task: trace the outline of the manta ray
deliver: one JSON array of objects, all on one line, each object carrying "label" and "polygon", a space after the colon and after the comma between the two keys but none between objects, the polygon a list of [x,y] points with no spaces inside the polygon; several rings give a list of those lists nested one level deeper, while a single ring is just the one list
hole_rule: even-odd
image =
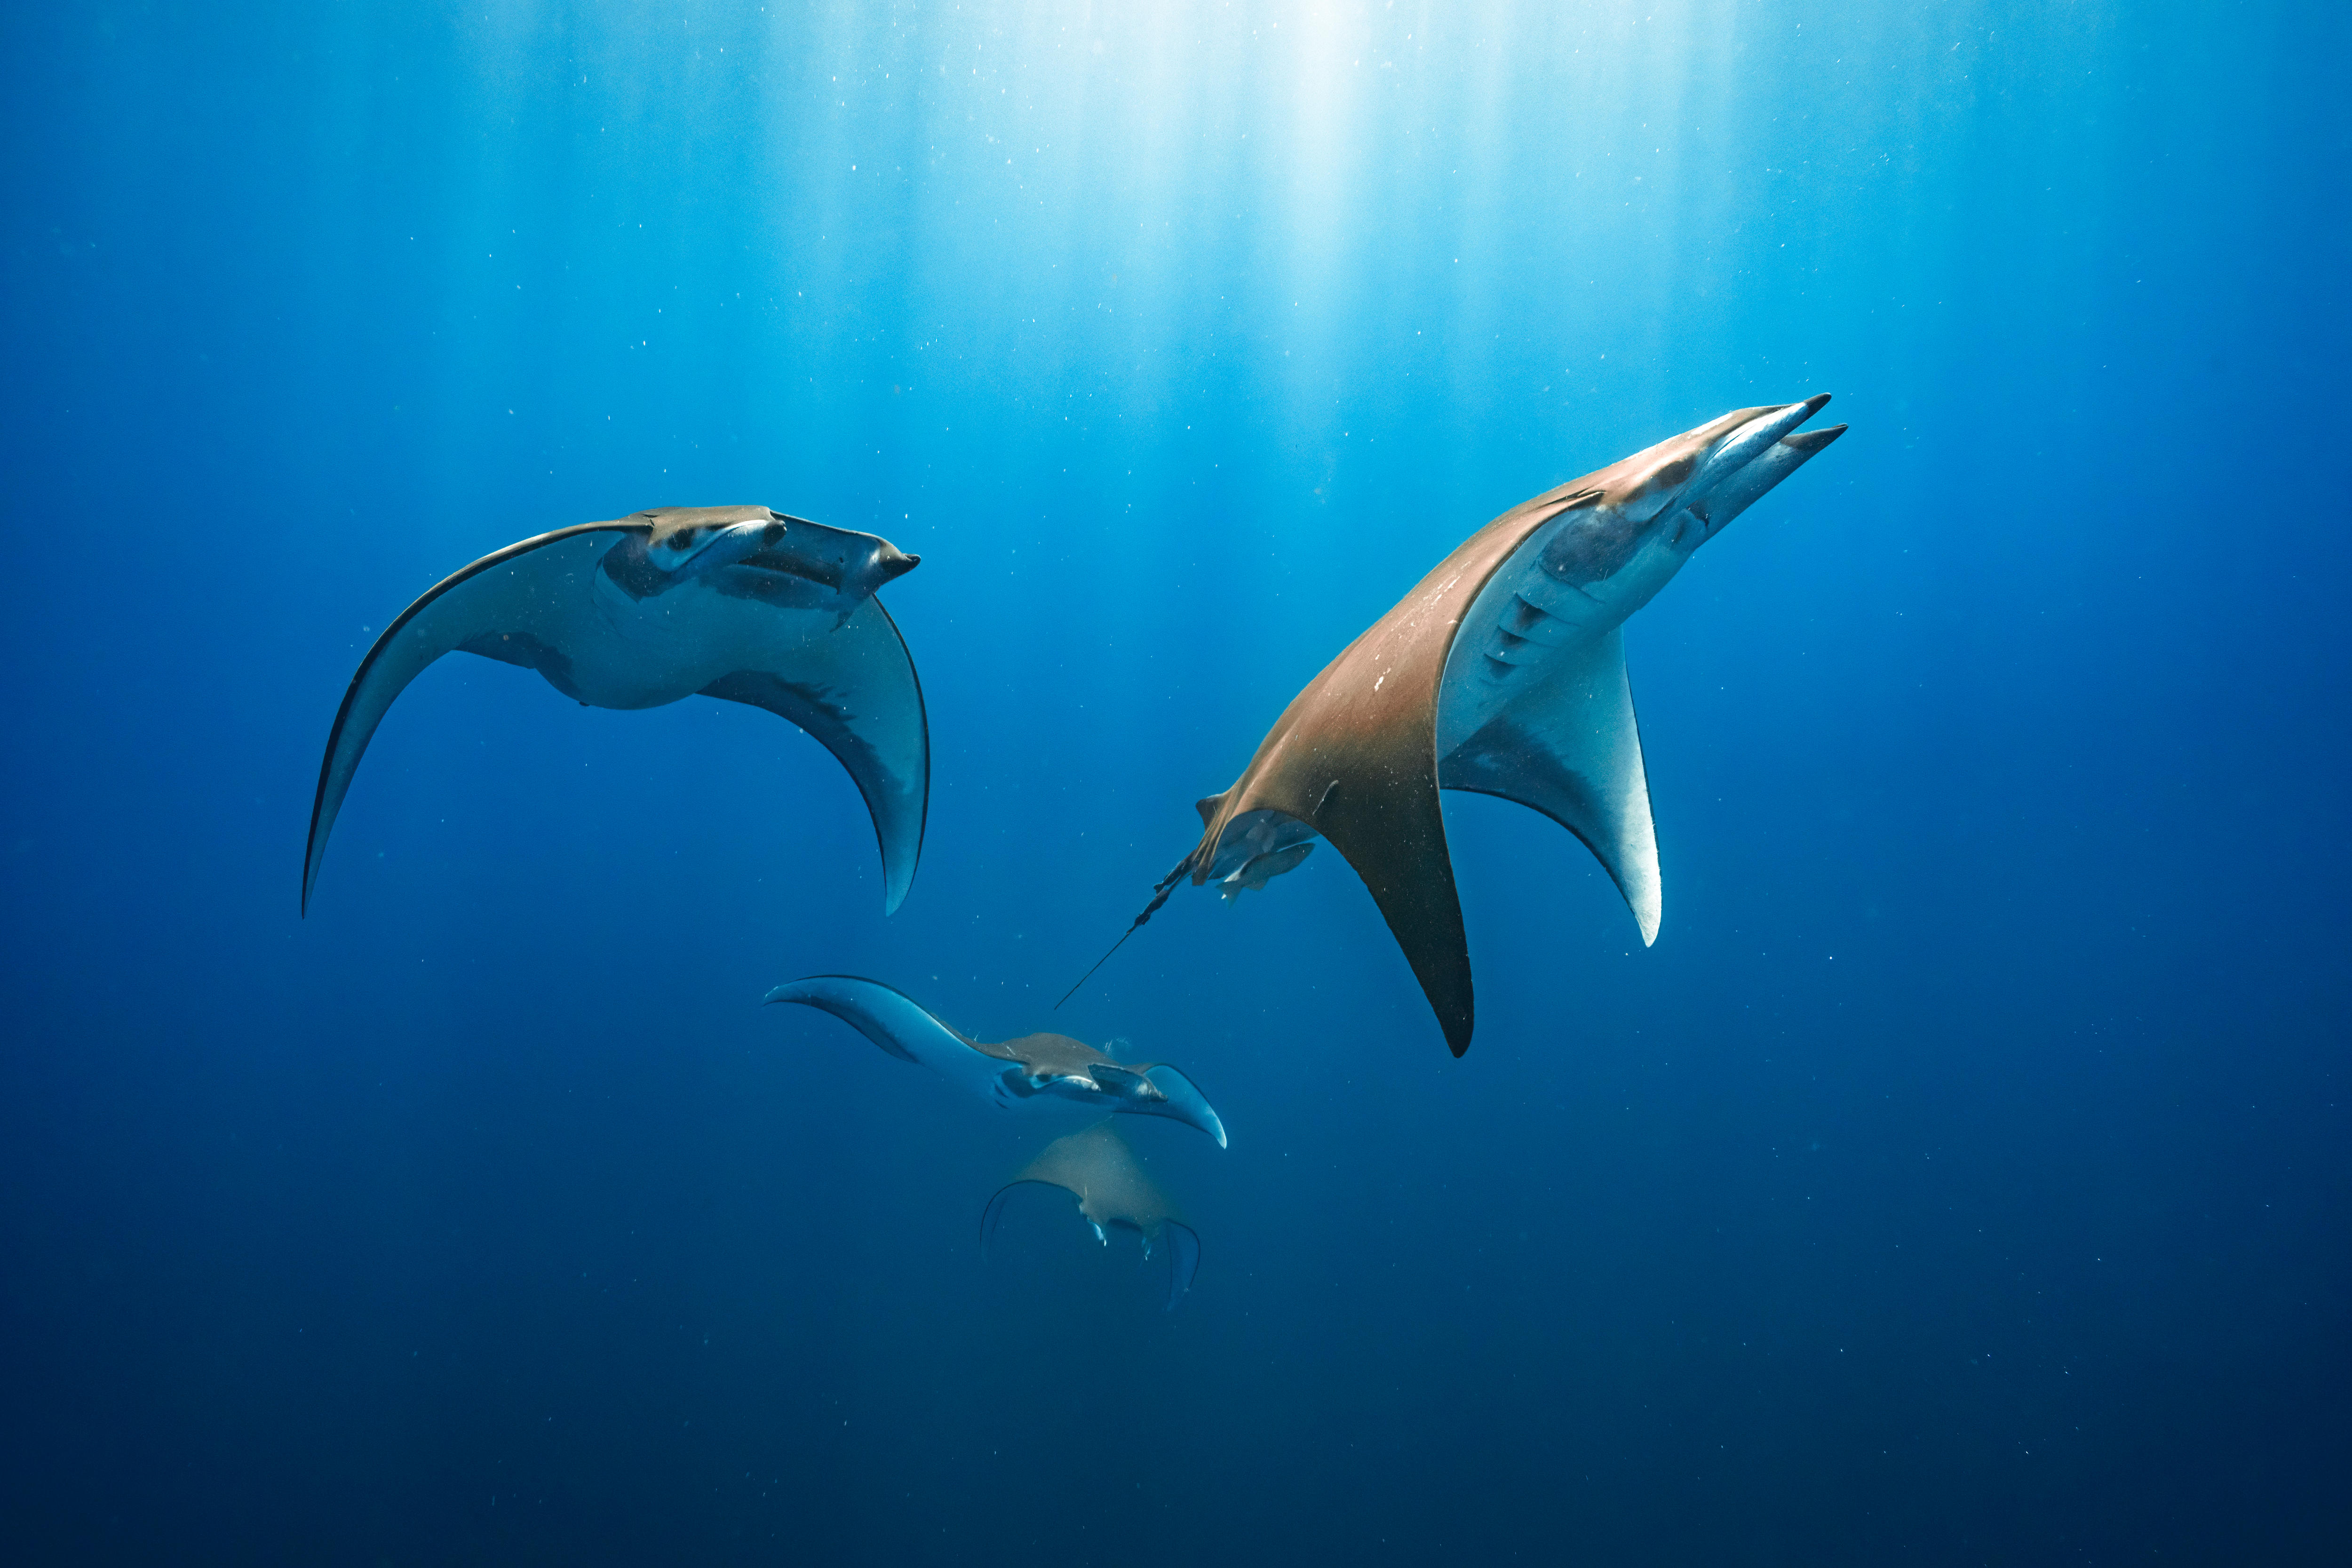
[{"label": "manta ray", "polygon": [[1215,1111],[1185,1075],[1169,1064],[1120,1064],[1111,1057],[1065,1035],[1040,1033],[992,1044],[962,1036],[892,986],[856,976],[818,974],[770,990],[764,1002],[798,1004],[827,1012],[851,1025],[887,1053],[940,1074],[1003,1110],[1044,1112],[1078,1108],[1095,1112],[1160,1116],[1192,1125],[1225,1148],[1227,1135]]},{"label": "manta ray", "polygon": [[755,506],[658,509],[536,535],[479,559],[436,584],[394,619],[360,663],[331,731],[315,799],[303,872],[302,908],[306,914],[331,827],[370,739],[395,698],[420,672],[447,653],[463,651],[537,670],[557,690],[586,706],[631,710],[665,705],[696,693],[766,709],[801,727],[834,753],[864,795],[881,847],[887,912],[899,907],[916,872],[927,812],[930,744],[920,686],[904,641],[875,592],[919,563],[874,534],[834,528]]},{"label": "manta ray", "polygon": [[1148,1259],[1158,1244],[1166,1243],[1170,1258],[1170,1285],[1165,1308],[1171,1310],[1190,1288],[1198,1268],[1201,1249],[1199,1235],[1184,1223],[1107,1120],[1058,1139],[988,1201],[982,1219],[982,1246],[984,1258],[1011,1194],[1022,1184],[1049,1185],[1067,1191],[1077,1199],[1080,1213],[1092,1227],[1098,1241],[1108,1245],[1108,1229],[1116,1227],[1138,1234]]},{"label": "manta ray", "polygon": [[1327,838],[1364,880],[1421,984],[1455,1057],[1466,1050],[1475,1026],[1471,966],[1438,795],[1444,788],[1511,798],[1552,818],[1590,847],[1627,900],[1646,947],[1658,932],[1663,896],[1647,781],[1623,653],[1622,627],[1707,541],[1843,432],[1843,425],[1802,434],[1797,428],[1830,400],[1822,395],[1791,405],[1738,409],[1512,508],[1459,545],[1394,607],[1350,644],[1288,704],[1233,787],[1196,803],[1204,831],[1125,934],[1147,922],[1180,879],[1218,884],[1229,898],[1295,867],[1310,840]]}]

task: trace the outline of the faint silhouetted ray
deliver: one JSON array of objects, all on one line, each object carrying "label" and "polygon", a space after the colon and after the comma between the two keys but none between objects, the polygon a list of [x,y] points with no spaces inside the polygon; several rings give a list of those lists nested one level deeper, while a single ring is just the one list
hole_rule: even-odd
[{"label": "faint silhouetted ray", "polygon": [[987,1202],[982,1219],[982,1245],[984,1258],[1011,1194],[1024,1184],[1057,1187],[1076,1196],[1080,1213],[1106,1246],[1111,1227],[1133,1232],[1140,1238],[1147,1259],[1160,1244],[1167,1247],[1171,1268],[1166,1308],[1171,1310],[1189,1289],[1198,1268],[1201,1248],[1198,1234],[1185,1224],[1108,1121],[1057,1139]]}]

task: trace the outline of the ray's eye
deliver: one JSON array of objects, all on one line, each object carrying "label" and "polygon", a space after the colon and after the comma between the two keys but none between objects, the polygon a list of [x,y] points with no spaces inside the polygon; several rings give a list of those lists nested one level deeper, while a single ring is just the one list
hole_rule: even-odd
[{"label": "ray's eye", "polygon": [[781,540],[786,531],[784,524],[780,521],[772,521],[763,529],[761,537],[764,544],[772,545]]},{"label": "ray's eye", "polygon": [[698,532],[698,529],[690,527],[679,531],[673,535],[669,542],[672,549],[681,551],[691,547]]}]

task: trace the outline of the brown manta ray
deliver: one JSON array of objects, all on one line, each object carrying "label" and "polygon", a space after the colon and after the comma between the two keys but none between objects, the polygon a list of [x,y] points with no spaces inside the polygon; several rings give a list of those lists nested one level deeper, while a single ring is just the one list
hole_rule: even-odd
[{"label": "brown manta ray", "polygon": [[1343,650],[1289,703],[1232,788],[1198,802],[1204,834],[1128,932],[1146,922],[1181,878],[1218,882],[1229,897],[1296,866],[1315,837],[1328,838],[1364,880],[1414,972],[1456,1057],[1467,1049],[1474,1027],[1473,980],[1437,792],[1447,787],[1504,796],[1552,816],[1592,849],[1627,899],[1647,945],[1659,929],[1661,889],[1648,791],[1622,652],[1621,626],[1669,580],[1699,545],[1841,434],[1845,426],[1794,433],[1828,398],[1738,410],[1512,508],[1459,545],[1401,602]]}]

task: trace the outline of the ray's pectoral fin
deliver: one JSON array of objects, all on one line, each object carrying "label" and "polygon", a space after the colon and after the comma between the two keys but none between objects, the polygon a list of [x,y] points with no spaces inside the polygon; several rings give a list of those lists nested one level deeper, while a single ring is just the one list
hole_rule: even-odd
[{"label": "ray's pectoral fin", "polygon": [[898,910],[914,877],[926,822],[929,762],[927,716],[915,667],[895,624],[878,601],[869,598],[857,605],[832,633],[782,648],[768,667],[736,670],[702,688],[703,694],[764,709],[796,724],[827,748],[851,775],[869,809],[884,861],[887,912]]},{"label": "ray's pectoral fin", "polygon": [[772,988],[763,998],[765,1004],[797,1004],[825,1012],[850,1025],[890,1056],[932,1070],[982,1097],[997,1101],[1004,1063],[974,1048],[969,1041],[902,993],[882,983],[856,976],[818,974]]},{"label": "ray's pectoral fin", "polygon": [[1189,1290],[1198,1270],[1202,1249],[1199,1236],[1188,1226],[1171,1219],[1165,1223],[1161,1237],[1169,1252],[1170,1270],[1170,1289],[1164,1310],[1172,1310]]},{"label": "ray's pectoral fin", "polygon": [[[1304,743],[1293,736],[1294,755],[1277,757],[1244,794],[1239,785],[1218,801],[1242,795],[1248,812],[1208,811],[1210,835],[1190,862],[1199,882],[1227,856],[1227,837],[1249,813],[1275,812],[1305,824],[1332,845],[1362,879],[1399,944],[1457,1058],[1466,1050],[1474,1028],[1475,1005],[1465,933],[1444,831],[1431,731],[1423,721],[1349,725],[1327,721]],[[1307,847],[1297,841],[1269,859],[1268,876],[1294,868]],[[1255,860],[1238,868],[1244,876]]]},{"label": "ray's pectoral fin", "polygon": [[1307,819],[1353,867],[1370,892],[1435,1014],[1454,1056],[1466,1051],[1475,1026],[1475,1000],[1465,932],[1440,806],[1437,778],[1414,767],[1391,768],[1372,765],[1345,774],[1319,790],[1318,805]]},{"label": "ray's pectoral fin", "polygon": [[1054,1186],[1052,1183],[1024,1178],[1009,1183],[992,1194],[983,1211],[981,1226],[981,1244],[982,1257],[985,1261],[1007,1202],[1015,1189],[1025,1185]]},{"label": "ray's pectoral fin", "polygon": [[424,670],[448,652],[467,651],[536,669],[566,696],[575,696],[564,646],[567,613],[581,601],[604,555],[617,542],[644,528],[604,523],[564,529],[526,540],[472,563],[424,594],[383,631],[356,670],[331,729],[319,782],[306,851],[301,903],[305,912],[321,864],[325,847],[362,757],[394,700]]},{"label": "ray's pectoral fin", "polygon": [[1154,1115],[1177,1120],[1211,1136],[1220,1148],[1228,1147],[1228,1139],[1220,1118],[1202,1094],[1181,1070],[1162,1063],[1134,1069],[1108,1062],[1094,1063],[1089,1071],[1096,1082],[1122,1101],[1118,1108],[1124,1113]]},{"label": "ray's pectoral fin", "polygon": [[1662,914],[1662,886],[1645,769],[1619,629],[1598,640],[1590,657],[1551,676],[1462,742],[1439,765],[1441,786],[1511,799],[1551,817],[1586,844],[1610,873],[1637,921],[1645,946],[1655,940]]}]

